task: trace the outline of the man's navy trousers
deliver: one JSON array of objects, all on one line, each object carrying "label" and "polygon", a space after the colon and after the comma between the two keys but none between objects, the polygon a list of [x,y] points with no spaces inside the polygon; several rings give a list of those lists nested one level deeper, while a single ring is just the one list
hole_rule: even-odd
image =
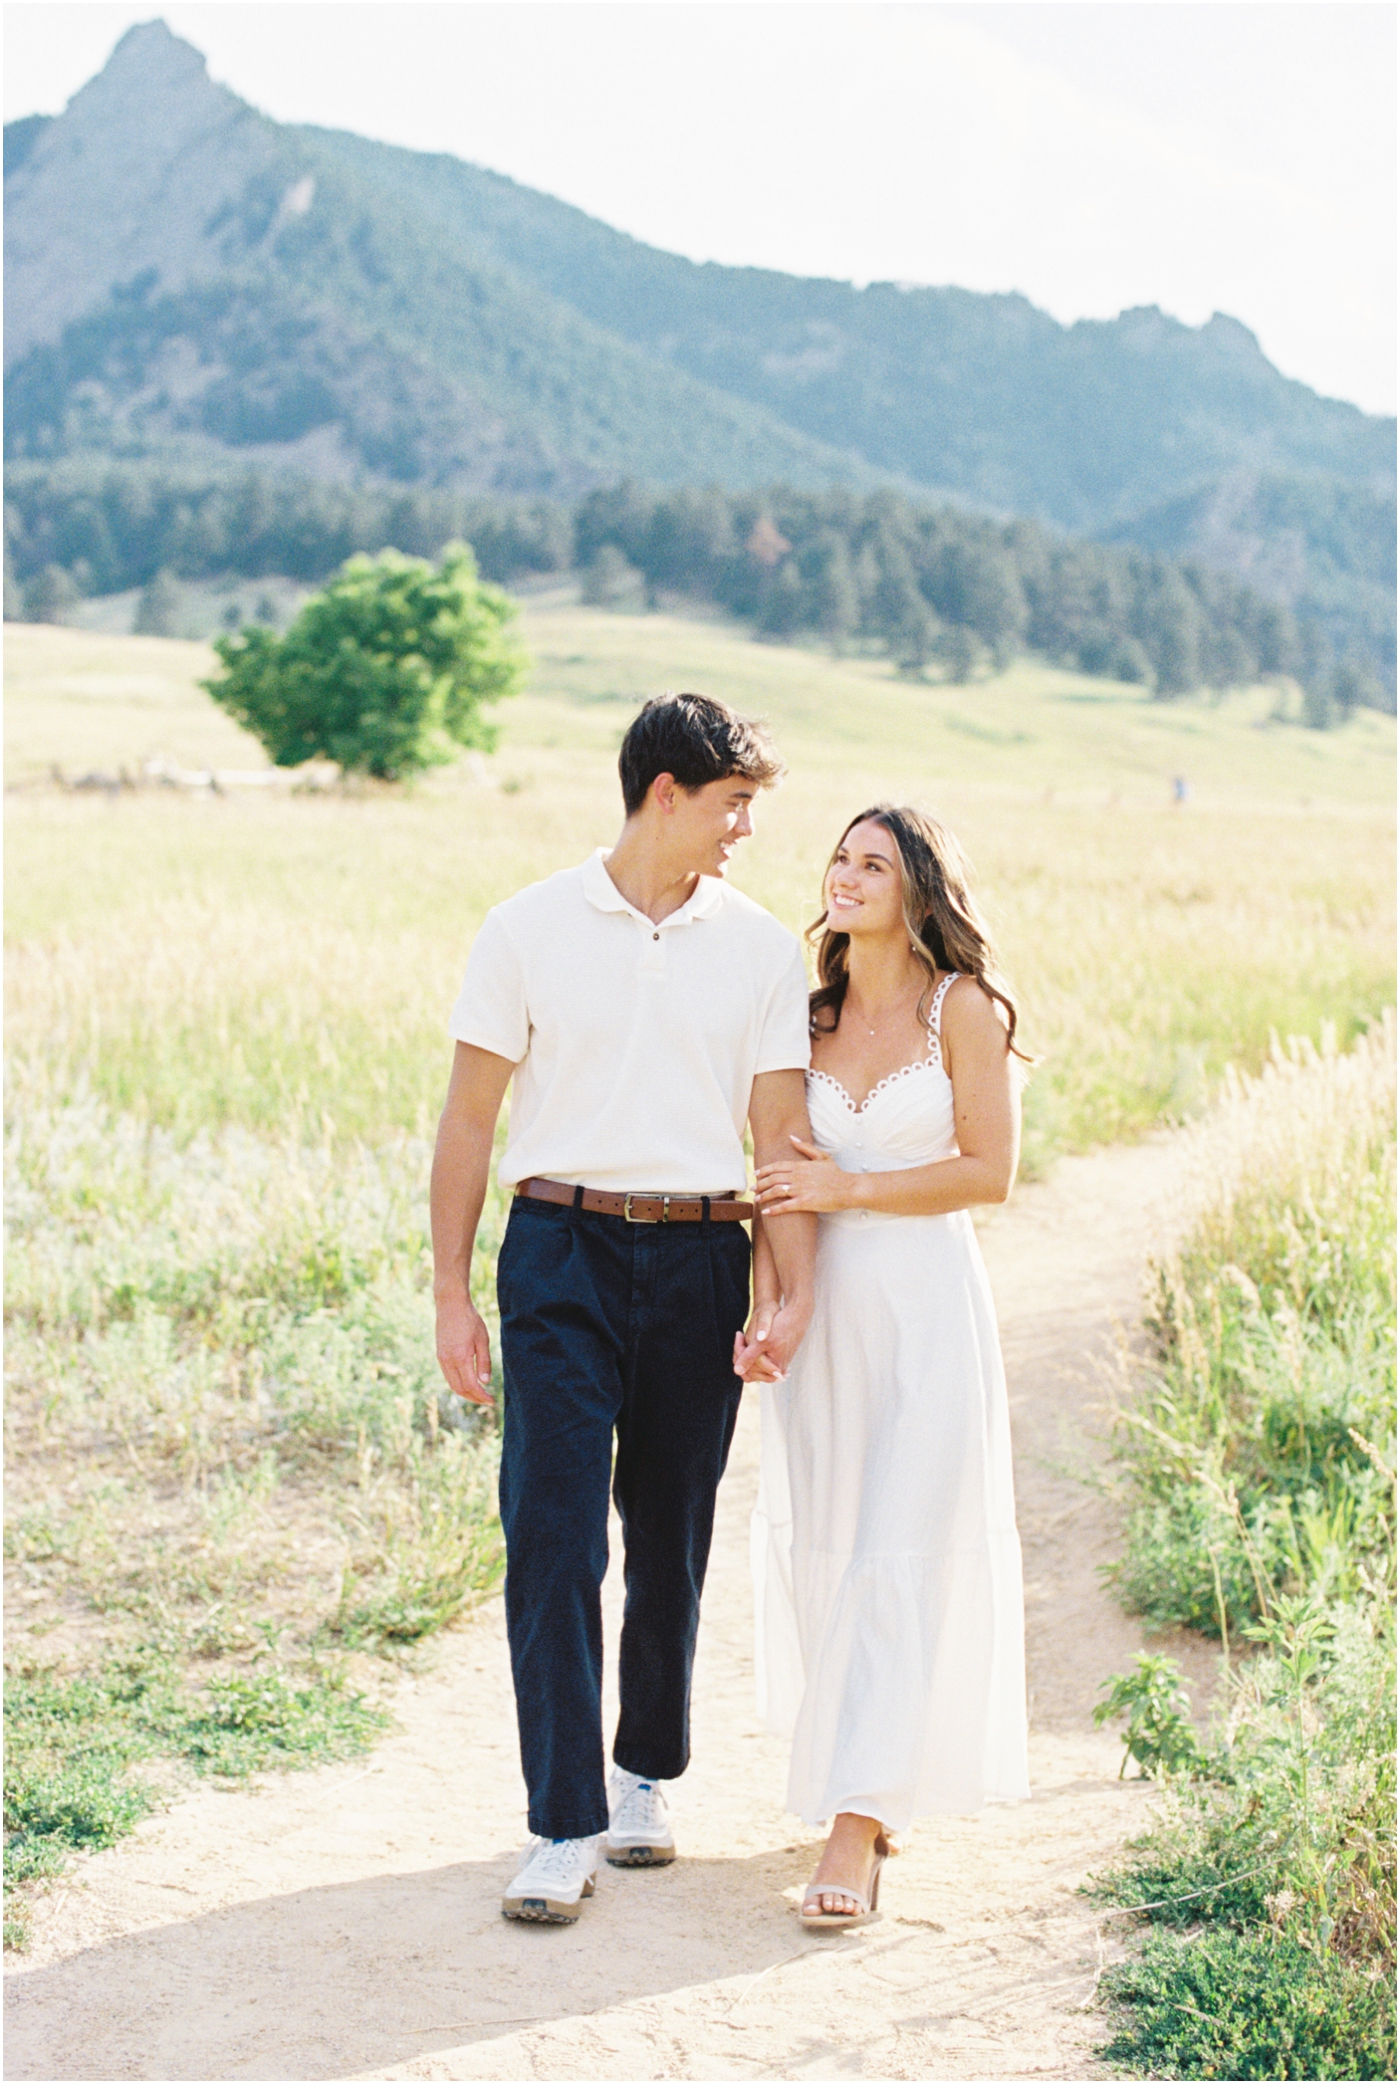
[{"label": "man's navy trousers", "polygon": [[607,1565],[609,1481],[623,1527],[625,1604],[619,1661],[620,1717],[612,1755],[617,1764],[645,1778],[673,1779],[688,1765],[691,1671],[718,1484],[725,1466],[743,1388],[732,1369],[733,1342],[748,1313],[750,1243],[739,1221],[644,1224],[541,1201],[517,1199],[498,1261],[504,1388],[501,1514],[507,1548],[506,1612],[531,1831],[546,1838],[584,1837],[607,1829],[601,1714],[602,1638],[600,1589]]}]

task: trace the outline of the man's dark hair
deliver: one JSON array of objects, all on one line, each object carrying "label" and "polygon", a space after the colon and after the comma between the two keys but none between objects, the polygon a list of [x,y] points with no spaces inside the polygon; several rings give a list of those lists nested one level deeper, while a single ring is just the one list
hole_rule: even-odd
[{"label": "man's dark hair", "polygon": [[763,730],[715,699],[692,693],[668,693],[649,700],[629,728],[620,750],[619,769],[626,813],[630,817],[642,807],[651,784],[662,773],[670,773],[681,787],[692,792],[714,781],[738,774],[762,787],[772,786],[784,771]]}]

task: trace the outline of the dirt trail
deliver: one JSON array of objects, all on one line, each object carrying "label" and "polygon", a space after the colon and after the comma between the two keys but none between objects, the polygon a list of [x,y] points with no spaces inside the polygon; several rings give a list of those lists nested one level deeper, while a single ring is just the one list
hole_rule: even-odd
[{"label": "dirt trail", "polygon": [[[1064,1162],[1049,1183],[1024,1189],[982,1227],[1008,1361],[1026,1572],[1033,1798],[978,1818],[926,1820],[885,1876],[881,1920],[854,1934],[803,1934],[790,1905],[813,1864],[817,1836],[781,1812],[785,1748],[757,1731],[752,1709],[747,1523],[756,1478],[757,1406],[748,1399],[721,1505],[696,1677],[695,1764],[672,1793],[683,1858],[657,1872],[601,1870],[598,1895],[575,1928],[507,1926],[497,1911],[524,1829],[501,1604],[441,1643],[431,1669],[398,1694],[399,1731],[366,1763],[270,1779],[252,1793],[201,1789],[77,1872],[38,1907],[33,1948],[9,1972],[6,2075],[20,2079],[1084,2078],[1104,2025],[1088,2003],[1113,1936],[1075,1889],[1146,1816],[1143,1784],[1117,1780],[1119,1747],[1090,1722],[1098,1682],[1124,1666],[1143,1638],[1103,1594],[1095,1567],[1114,1552],[1102,1497],[1082,1480],[1100,1460],[1097,1358],[1137,1308],[1142,1265],[1178,1203],[1185,1154],[1179,1139]],[[1203,1689],[1214,1672],[1209,1652],[1173,1642]]]}]

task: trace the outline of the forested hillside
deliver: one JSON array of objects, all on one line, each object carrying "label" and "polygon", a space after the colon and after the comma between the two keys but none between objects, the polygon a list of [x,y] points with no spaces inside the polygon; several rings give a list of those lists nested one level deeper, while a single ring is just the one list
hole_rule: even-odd
[{"label": "forested hillside", "polygon": [[59,619],[79,595],[146,588],[142,627],[159,633],[162,614],[178,622],[178,583],[233,573],[319,581],[351,554],[390,543],[409,554],[433,555],[452,537],[470,540],[486,575],[502,582],[577,571],[585,601],[626,610],[688,602],[721,608],[769,638],[889,653],[905,672],[966,682],[1025,650],[1089,673],[1141,685],[1162,697],[1288,675],[1305,687],[1309,720],[1326,725],[1358,706],[1394,707],[1389,655],[1333,648],[1321,629],[1232,575],[1129,547],[1066,539],[1029,520],[1002,522],[959,509],[915,503],[892,492],[687,489],[659,494],[628,483],[593,491],[572,508],[547,500],[509,502],[440,490],[309,485],[247,473],[172,475],[165,466],[74,460],[52,466],[12,465],[6,523],[12,608],[32,620]]},{"label": "forested hillside", "polygon": [[1108,535],[1165,556],[1190,559],[1232,573],[1272,598],[1291,606],[1300,619],[1318,628],[1339,652],[1353,651],[1372,658],[1383,671],[1394,658],[1396,642],[1396,499],[1394,489],[1351,484],[1330,477],[1243,473],[1154,508]]}]

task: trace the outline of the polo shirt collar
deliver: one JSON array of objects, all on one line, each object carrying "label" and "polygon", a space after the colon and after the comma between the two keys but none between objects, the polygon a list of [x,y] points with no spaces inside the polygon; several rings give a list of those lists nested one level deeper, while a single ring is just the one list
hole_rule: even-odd
[{"label": "polo shirt collar", "polygon": [[[627,913],[639,918],[643,916],[629,903],[618,889],[607,870],[606,857],[611,849],[598,848],[583,865],[583,889],[588,901],[601,911]],[[700,876],[692,896],[661,924],[667,927],[689,923],[712,914],[723,902],[723,882],[717,877]]]}]

